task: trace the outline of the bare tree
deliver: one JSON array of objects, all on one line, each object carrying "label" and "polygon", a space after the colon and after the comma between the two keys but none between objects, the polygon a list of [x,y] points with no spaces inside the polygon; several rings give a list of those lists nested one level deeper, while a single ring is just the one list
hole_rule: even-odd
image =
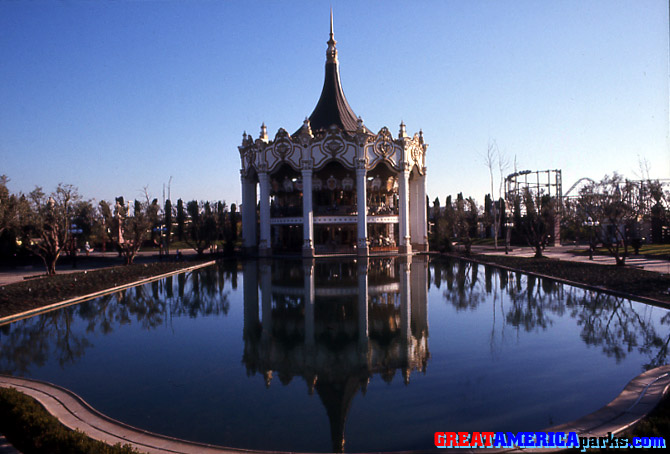
[{"label": "bare tree", "polygon": [[615,172],[611,177],[606,175],[600,182],[593,182],[583,187],[580,191],[578,204],[581,215],[592,223],[599,226],[596,230],[597,237],[615,259],[617,265],[623,266],[627,257],[630,240],[629,232],[636,220],[639,213],[639,204],[636,195],[637,188],[633,182],[626,180],[620,175]]},{"label": "bare tree", "polygon": [[[489,170],[490,178],[492,206],[492,211],[491,215],[493,220],[494,235],[494,245],[496,250],[498,247],[498,238],[501,227],[503,209],[501,205],[500,210],[497,205],[502,200],[504,181],[504,173],[509,167],[509,160],[505,154],[500,152],[495,140],[489,141],[485,158],[485,164]],[[495,178],[494,173],[498,173],[498,190],[497,195],[494,191]]]},{"label": "bare tree", "polygon": [[651,167],[649,161],[644,157],[638,155],[638,167],[639,175],[636,171],[632,171],[639,180],[644,180],[651,181],[650,172]]},{"label": "bare tree", "polygon": [[548,241],[549,237],[552,232],[551,226],[554,226],[554,219],[556,212],[556,199],[540,192],[535,193],[526,187],[522,195],[522,202],[526,212],[521,223],[523,232],[529,245],[535,249],[535,257],[540,259],[543,255],[542,252]]},{"label": "bare tree", "polygon": [[[650,165],[646,158],[638,156],[639,174],[634,172],[640,181],[638,183],[638,201],[637,205],[638,213],[638,219],[642,218],[651,224],[651,242],[659,243],[663,241],[663,227],[667,225],[668,220],[667,216],[668,208],[670,208],[670,192],[664,192],[664,187],[660,180],[651,178],[650,173]],[[644,239],[636,232],[631,243],[637,255]]]},{"label": "bare tree", "polygon": [[132,264],[143,243],[148,237],[153,226],[157,223],[159,206],[157,199],[150,201],[145,189],[145,202],[135,201],[132,213],[129,204],[125,206],[123,197],[117,198],[113,211],[108,201],[100,201],[101,214],[104,220],[106,231],[109,238],[119,249],[124,257],[126,265]]},{"label": "bare tree", "polygon": [[73,212],[73,205],[80,200],[77,188],[71,185],[65,185],[60,183],[54,193],[47,197],[41,188],[37,187],[29,194],[30,212],[22,221],[24,230],[30,239],[30,250],[43,260],[48,275],[54,275],[57,261],[61,254],[66,248],[69,243],[71,219]]}]

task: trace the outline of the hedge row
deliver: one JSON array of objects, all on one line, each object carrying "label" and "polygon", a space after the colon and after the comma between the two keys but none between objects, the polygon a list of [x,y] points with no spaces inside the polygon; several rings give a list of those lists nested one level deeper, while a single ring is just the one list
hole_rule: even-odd
[{"label": "hedge row", "polygon": [[111,446],[90,438],[80,431],[72,431],[64,426],[36,401],[13,388],[0,388],[0,432],[4,433],[8,441],[24,454],[136,454],[140,452],[127,445],[119,445]]}]

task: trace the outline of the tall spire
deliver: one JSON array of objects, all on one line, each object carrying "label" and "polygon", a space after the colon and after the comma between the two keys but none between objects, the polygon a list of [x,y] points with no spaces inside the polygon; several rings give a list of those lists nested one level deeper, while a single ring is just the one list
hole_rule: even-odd
[{"label": "tall spire", "polygon": [[337,42],[336,42],[334,38],[333,25],[333,17],[332,6],[330,12],[330,32],[329,39],[327,43],[328,44],[327,53],[327,62],[333,62],[338,63],[337,56],[337,50],[335,46]]},{"label": "tall spire", "polygon": [[358,118],[348,104],[341,85],[339,71],[339,63],[337,57],[336,42],[334,38],[332,9],[331,7],[330,26],[330,37],[328,41],[327,58],[325,66],[325,75],[323,88],[318,103],[309,118],[312,131],[326,130],[334,125],[350,134],[355,134],[358,129]]},{"label": "tall spire", "polygon": [[333,22],[333,12],[332,7],[331,5],[330,12],[330,40],[332,40],[334,39]]}]

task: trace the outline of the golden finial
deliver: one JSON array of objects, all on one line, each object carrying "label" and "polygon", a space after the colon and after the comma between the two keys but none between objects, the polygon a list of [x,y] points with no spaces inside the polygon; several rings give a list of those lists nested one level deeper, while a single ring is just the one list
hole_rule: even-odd
[{"label": "golden finial", "polygon": [[399,133],[398,137],[400,138],[407,137],[406,128],[406,124],[405,126],[404,121],[401,121],[400,126]]},{"label": "golden finial", "polygon": [[332,6],[330,12],[330,30],[329,41],[327,42],[328,46],[327,53],[327,62],[337,62],[337,50],[335,46],[337,42],[334,39],[333,23],[333,19]]}]

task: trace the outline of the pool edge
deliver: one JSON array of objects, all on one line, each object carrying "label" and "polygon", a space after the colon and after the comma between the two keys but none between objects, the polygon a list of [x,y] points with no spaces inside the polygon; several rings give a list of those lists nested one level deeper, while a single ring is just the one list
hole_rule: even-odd
[{"label": "pool edge", "polygon": [[68,306],[73,305],[108,294],[165,278],[173,275],[187,272],[215,264],[217,262],[213,260],[159,275],[102,290],[89,294],[72,298],[67,300],[35,308],[30,310],[0,318],[0,326],[8,324],[37,315],[59,309]]},{"label": "pool edge", "polygon": [[[167,453],[279,453],[283,451],[263,451],[239,449],[188,441],[146,431],[115,420],[99,412],[71,390],[43,381],[4,375],[0,375],[0,388],[14,388],[35,399],[51,414],[68,428],[81,431],[91,438],[110,444],[130,444],[142,452],[162,454]],[[579,419],[545,429],[546,432],[576,432],[579,436],[596,437],[619,434],[632,427],[653,410],[665,395],[670,387],[670,365],[663,365],[645,372],[632,379],[617,397],[600,409]],[[460,452],[523,452],[534,451],[529,449],[465,449]],[[413,452],[430,452],[428,451],[409,451]],[[553,450],[541,449],[545,452]]]}]

